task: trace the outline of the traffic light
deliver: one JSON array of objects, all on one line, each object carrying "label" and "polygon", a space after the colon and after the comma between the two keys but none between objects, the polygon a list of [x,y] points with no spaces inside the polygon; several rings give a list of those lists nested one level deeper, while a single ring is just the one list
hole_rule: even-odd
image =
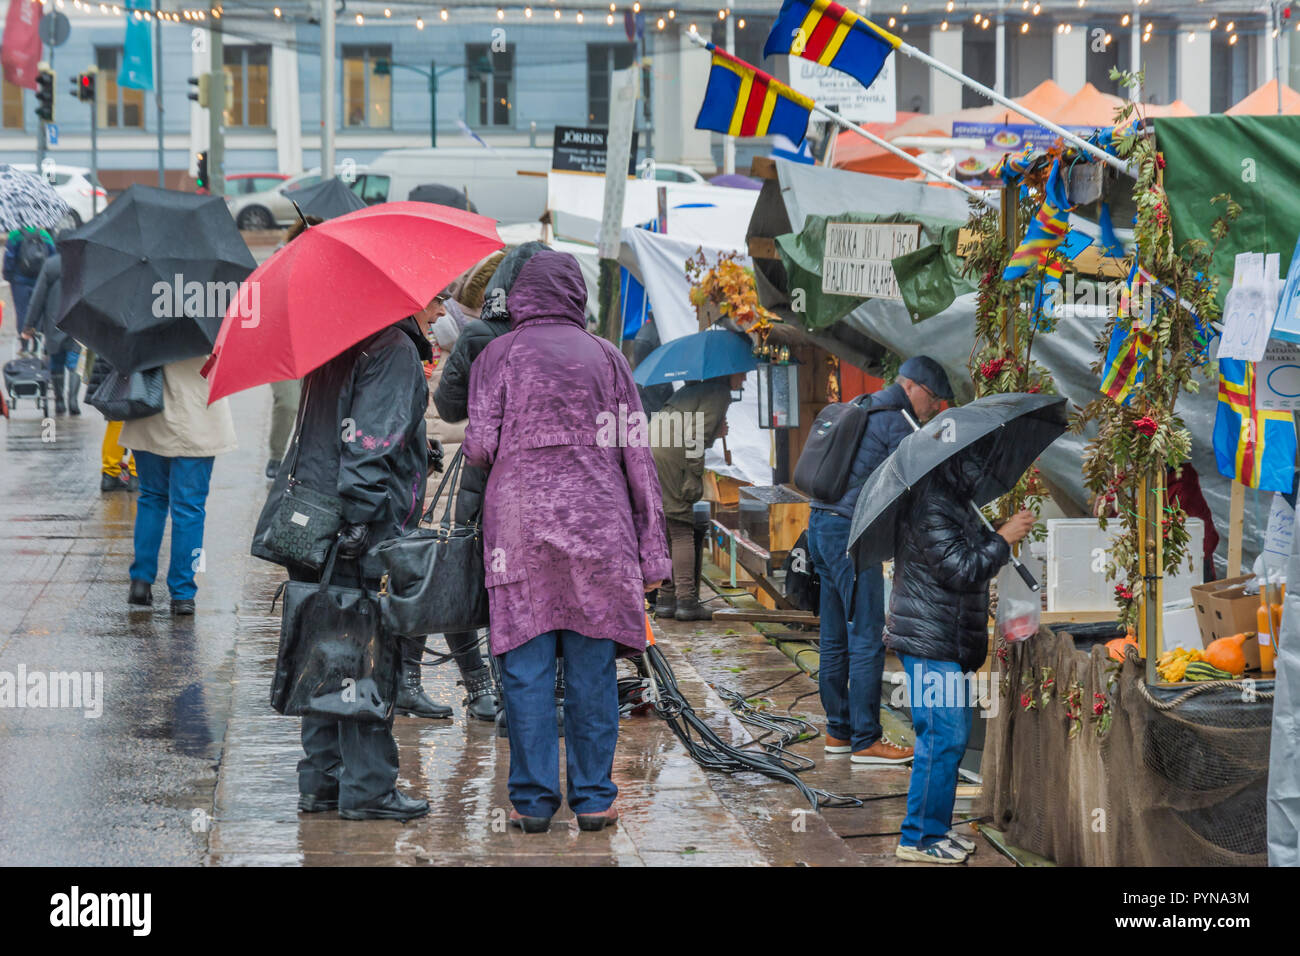
[{"label": "traffic light", "polygon": [[197,102],[201,108],[209,108],[209,95],[211,74],[206,73],[189,77],[188,82],[191,88],[187,97],[191,100]]},{"label": "traffic light", "polygon": [[72,87],[71,93],[83,102],[94,102],[96,94],[96,71],[92,67],[90,70],[70,78]]},{"label": "traffic light", "polygon": [[200,189],[205,189],[209,186],[208,173],[208,154],[205,150],[197,153],[196,187]]},{"label": "traffic light", "polygon": [[55,116],[54,89],[56,75],[46,62],[38,63],[38,69],[36,93],[37,105],[36,114],[38,118],[46,122],[52,122]]}]

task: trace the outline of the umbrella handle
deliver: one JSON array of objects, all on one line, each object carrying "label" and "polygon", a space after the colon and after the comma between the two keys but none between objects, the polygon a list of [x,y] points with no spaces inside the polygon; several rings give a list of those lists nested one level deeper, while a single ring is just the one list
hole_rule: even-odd
[{"label": "umbrella handle", "polygon": [[[1038,592],[1042,589],[1039,582],[1013,553],[1010,558],[1011,562],[1026,585],[1034,592]],[[986,528],[991,532],[995,532],[994,528],[982,511],[974,502],[970,500],[969,504]]]}]

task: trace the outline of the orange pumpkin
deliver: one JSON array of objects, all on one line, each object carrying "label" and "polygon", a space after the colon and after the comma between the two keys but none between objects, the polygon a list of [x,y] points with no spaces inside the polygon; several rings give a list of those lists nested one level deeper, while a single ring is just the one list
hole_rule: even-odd
[{"label": "orange pumpkin", "polygon": [[1124,649],[1126,645],[1139,646],[1136,640],[1131,634],[1123,638],[1116,638],[1106,643],[1109,655],[1113,659],[1117,661],[1123,661],[1126,653]]},{"label": "orange pumpkin", "polygon": [[1245,656],[1241,646],[1251,634],[1247,632],[1217,639],[1206,647],[1203,654],[1205,660],[1213,666],[1237,676],[1244,673],[1246,665]]}]

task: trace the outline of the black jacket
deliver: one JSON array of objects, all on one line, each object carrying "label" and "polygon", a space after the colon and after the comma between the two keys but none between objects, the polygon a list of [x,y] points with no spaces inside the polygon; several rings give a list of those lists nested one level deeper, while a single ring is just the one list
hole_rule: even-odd
[{"label": "black jacket", "polygon": [[40,332],[45,338],[45,351],[52,356],[67,347],[77,344],[55,325],[60,315],[62,293],[62,281],[61,257],[57,252],[47,257],[37,278],[28,306],[26,327]]},{"label": "black jacket", "polygon": [[[460,422],[468,418],[468,398],[471,364],[491,341],[511,330],[511,323],[506,301],[508,294],[524,263],[535,254],[548,248],[542,243],[534,241],[523,244],[507,253],[485,287],[482,317],[469,322],[461,332],[443,370],[433,401],[440,417],[447,422]],[[487,475],[484,470],[465,464],[456,498],[455,519],[458,523],[471,522],[480,516]]]},{"label": "black jacket", "polygon": [[896,653],[935,660],[956,662],[966,671],[978,669],[988,652],[988,584],[1010,557],[1010,545],[999,535],[986,529],[967,503],[979,469],[960,457],[938,470],[912,494],[910,503],[901,514],[897,531],[893,587],[885,632],[885,644]]},{"label": "black jacket", "polygon": [[[369,525],[369,546],[409,533],[418,526],[425,494],[428,460],[424,413],[429,398],[422,362],[432,359],[432,350],[414,319],[409,318],[377,332],[307,375],[303,383],[300,432],[284,459],[255,531],[252,554],[282,564],[259,544],[291,473],[306,486],[341,498],[343,523]],[[367,556],[362,561],[362,570],[367,578],[379,577],[383,568]]]}]

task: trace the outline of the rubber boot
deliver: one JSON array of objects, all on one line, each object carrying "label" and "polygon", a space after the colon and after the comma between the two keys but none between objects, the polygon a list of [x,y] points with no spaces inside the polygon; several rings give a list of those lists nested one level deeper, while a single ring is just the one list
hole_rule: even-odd
[{"label": "rubber boot", "polygon": [[61,415],[67,413],[67,407],[65,399],[65,373],[61,370],[54,373],[51,377],[52,386],[55,400],[55,413]]},{"label": "rubber boot", "polygon": [[676,598],[671,584],[657,589],[654,612],[655,618],[673,618],[676,610]]},{"label": "rubber boot", "polygon": [[67,408],[70,415],[77,416],[81,414],[81,409],[79,403],[79,395],[82,384],[81,376],[77,372],[73,371],[67,373],[68,390],[67,393]]},{"label": "rubber boot", "polygon": [[402,670],[395,708],[396,715],[433,719],[445,719],[452,717],[452,709],[434,702],[429,698],[423,688],[420,662],[424,652],[424,638],[402,638],[399,642],[402,658]]},{"label": "rubber boot", "polygon": [[692,585],[689,596],[684,600],[678,600],[673,619],[680,621],[712,621],[712,611],[700,603],[699,598],[700,582],[702,574],[703,547],[707,532],[708,502],[698,502],[694,511],[694,561]]},{"label": "rubber boot", "polygon": [[495,721],[497,738],[508,738],[508,724],[504,701],[504,695],[501,688],[500,674],[496,656],[489,656],[489,665],[495,690],[496,708]]},{"label": "rubber boot", "polygon": [[462,671],[462,679],[457,683],[465,687],[466,695],[463,701],[468,716],[483,721],[494,721],[499,710],[495,685],[490,667],[485,664],[468,672]]}]

